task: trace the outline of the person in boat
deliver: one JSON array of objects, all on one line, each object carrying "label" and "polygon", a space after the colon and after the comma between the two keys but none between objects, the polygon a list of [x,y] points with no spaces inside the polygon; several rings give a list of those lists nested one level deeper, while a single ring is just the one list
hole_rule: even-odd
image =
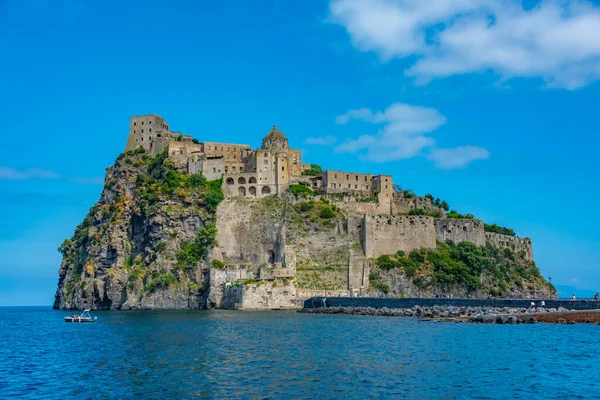
[{"label": "person in boat", "polygon": [[599,293],[596,293],[593,298],[594,301],[599,301],[600,299]]}]

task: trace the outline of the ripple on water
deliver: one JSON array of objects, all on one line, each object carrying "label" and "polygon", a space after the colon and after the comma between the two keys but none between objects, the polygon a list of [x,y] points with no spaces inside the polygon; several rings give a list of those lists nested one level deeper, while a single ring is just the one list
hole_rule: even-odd
[{"label": "ripple on water", "polygon": [[99,322],[95,324],[66,324],[61,320],[64,313],[40,308],[0,308],[0,334],[4,341],[0,349],[0,397],[45,398],[85,397],[108,398],[382,398],[578,398],[600,393],[595,372],[600,349],[596,344],[600,327],[584,325],[530,325],[514,326],[425,323],[415,319],[335,315],[298,314],[293,312],[243,312],[221,311],[171,312],[98,312]]}]

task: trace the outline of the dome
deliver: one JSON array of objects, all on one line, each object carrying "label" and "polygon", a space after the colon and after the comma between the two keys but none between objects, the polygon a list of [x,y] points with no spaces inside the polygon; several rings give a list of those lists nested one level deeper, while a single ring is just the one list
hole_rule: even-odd
[{"label": "dome", "polygon": [[276,125],[274,125],[272,130],[263,138],[262,149],[271,149],[269,148],[281,149],[288,148],[288,140],[286,136],[279,130],[278,130]]}]

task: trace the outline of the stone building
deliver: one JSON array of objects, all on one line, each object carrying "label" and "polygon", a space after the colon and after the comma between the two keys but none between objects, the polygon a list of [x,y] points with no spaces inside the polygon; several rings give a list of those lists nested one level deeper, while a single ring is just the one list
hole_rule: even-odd
[{"label": "stone building", "polygon": [[311,167],[303,163],[301,150],[290,148],[287,137],[274,125],[272,130],[266,134],[259,149],[253,150],[250,145],[221,142],[200,142],[190,136],[171,131],[167,122],[161,117],[155,114],[130,117],[130,132],[125,150],[133,150],[142,146],[151,157],[167,150],[169,157],[179,166],[186,169],[189,174],[202,172],[208,180],[223,179],[223,190],[228,197],[258,197],[283,193],[288,189],[290,184],[302,182],[306,183],[314,189],[321,189],[327,193],[349,193],[367,197],[378,194],[380,198],[393,198],[392,176],[355,173],[333,170],[324,171],[316,176],[303,176],[303,172]]}]

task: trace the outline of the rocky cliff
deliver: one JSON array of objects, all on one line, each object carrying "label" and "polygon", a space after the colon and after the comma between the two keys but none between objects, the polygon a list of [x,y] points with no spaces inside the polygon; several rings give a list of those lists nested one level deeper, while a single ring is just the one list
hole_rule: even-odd
[{"label": "rocky cliff", "polygon": [[67,309],[91,308],[96,309],[163,308],[199,308],[205,305],[208,292],[205,256],[214,241],[216,230],[214,224],[216,208],[223,196],[219,182],[208,182],[200,175],[187,176],[180,173],[164,153],[151,158],[139,150],[122,154],[106,172],[105,185],[99,201],[75,230],[73,237],[64,241],[58,250],[63,254],[54,308]]},{"label": "rocky cliff", "polygon": [[[304,193],[256,198],[233,197],[224,199],[221,180],[208,181],[200,174],[188,174],[163,153],[150,157],[139,149],[124,153],[107,169],[104,189],[98,202],[75,230],[73,237],[64,241],[58,250],[63,254],[54,306],[60,309],[190,309],[215,307],[230,308],[288,308],[297,306],[300,300],[314,295],[429,296],[451,294],[459,296],[554,297],[557,292],[541,276],[532,259],[531,242],[527,239],[484,235],[481,221],[470,220],[449,222],[439,218],[402,215],[372,218],[361,216],[363,209],[380,207],[376,202],[347,201]],[[480,231],[475,242],[460,242],[474,235],[475,229]],[[367,257],[368,249],[379,254]],[[439,241],[443,232],[447,241]]]}]

